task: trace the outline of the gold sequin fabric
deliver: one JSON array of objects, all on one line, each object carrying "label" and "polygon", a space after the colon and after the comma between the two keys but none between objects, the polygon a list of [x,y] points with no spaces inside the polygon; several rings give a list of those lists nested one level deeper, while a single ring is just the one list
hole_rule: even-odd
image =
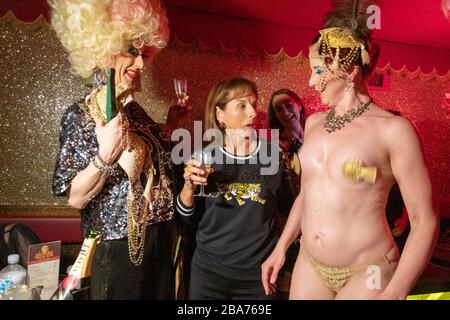
[{"label": "gold sequin fabric", "polygon": [[300,240],[301,242],[300,254],[311,264],[313,268],[320,276],[325,285],[336,293],[345,285],[350,278],[357,275],[365,272],[370,265],[375,265],[380,267],[391,263],[386,254],[379,258],[370,262],[370,263],[354,265],[345,267],[346,266],[332,266],[326,265],[318,261],[312,257],[310,253],[306,248],[302,240]]},{"label": "gold sequin fabric", "polygon": [[[60,146],[56,162],[53,180],[53,190],[56,195],[64,195],[77,173],[87,167],[98,151],[98,144],[95,133],[95,123],[90,114],[88,108],[82,101],[67,108],[61,121],[60,136]],[[115,173],[108,177],[103,188],[97,196],[88,203],[87,207],[81,210],[82,233],[85,238],[91,230],[97,230],[101,233],[104,240],[121,239],[127,236],[127,218],[128,206],[127,202],[130,185],[128,177],[124,170],[119,165]],[[153,162],[158,169],[154,171],[153,188],[162,196],[158,199],[153,198],[152,209],[148,214],[148,224],[171,220],[173,216],[173,209],[171,185],[172,178],[171,166],[164,167],[168,161],[159,161],[159,157],[166,157],[169,152],[168,146],[164,145],[164,141],[155,143],[159,139],[152,136],[152,131],[156,125],[136,102],[130,102],[125,106],[124,111],[130,122],[130,130],[146,138],[146,143],[151,145]],[[164,184],[160,181],[169,181]],[[134,121],[129,119],[139,119]]]},{"label": "gold sequin fabric", "polygon": [[150,118],[136,101],[132,101],[125,106],[124,111],[128,119],[134,119],[129,124],[129,130],[134,133],[140,136],[145,143],[150,146],[149,148],[153,166],[153,179],[151,189],[151,201],[150,206],[151,210],[148,214],[148,223],[152,224],[173,219],[174,208],[173,207],[173,195],[172,191],[173,183],[173,169],[170,154],[170,142],[165,137],[159,125]]},{"label": "gold sequin fabric", "polygon": [[[58,196],[65,196],[67,190],[70,186],[73,178],[82,170],[86,168],[98,152],[98,144],[95,132],[95,123],[90,115],[88,107],[81,101],[66,109],[62,118],[60,127],[59,150],[57,154],[53,182],[53,192]],[[99,194],[89,202],[87,206],[80,210],[82,233],[85,239],[91,230],[96,230],[100,232],[104,240],[120,239],[127,236],[127,204],[126,200],[129,184],[127,175],[119,166],[113,175],[109,176]]]}]

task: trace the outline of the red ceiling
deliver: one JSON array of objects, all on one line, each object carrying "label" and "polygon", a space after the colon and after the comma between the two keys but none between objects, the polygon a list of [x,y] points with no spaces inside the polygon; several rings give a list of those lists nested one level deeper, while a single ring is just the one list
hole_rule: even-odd
[{"label": "red ceiling", "polygon": [[[450,50],[450,23],[445,17],[441,9],[442,0],[380,0],[378,2],[381,12],[381,30],[374,31],[374,37],[380,40],[431,47]],[[165,0],[166,5],[176,7],[240,18],[278,23],[302,29],[317,30],[320,26],[324,16],[330,8],[330,0],[203,0]]]},{"label": "red ceiling", "polygon": [[[325,13],[330,9],[329,0],[162,0],[166,5],[173,35],[184,41],[191,41],[198,38],[204,43],[213,45],[221,41],[225,46],[233,49],[242,46],[250,50],[264,49],[271,53],[277,53],[282,47],[291,56],[297,55],[300,51],[307,52],[308,45],[320,26]],[[425,72],[429,72],[435,67],[442,75],[450,69],[450,21],[446,19],[441,9],[442,1],[450,2],[450,0],[378,0],[381,11],[381,29],[374,31],[373,36],[382,46],[379,67],[389,63],[397,69],[405,65],[412,71],[419,67]],[[41,14],[48,18],[48,7],[45,0],[1,0],[0,5],[0,17],[11,9],[20,20],[32,21]]]}]

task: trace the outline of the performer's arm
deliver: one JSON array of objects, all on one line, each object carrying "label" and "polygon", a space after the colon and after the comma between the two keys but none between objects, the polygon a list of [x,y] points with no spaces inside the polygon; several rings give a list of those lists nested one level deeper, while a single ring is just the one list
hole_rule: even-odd
[{"label": "performer's arm", "polygon": [[386,136],[390,150],[390,158],[393,174],[399,185],[407,210],[411,226],[411,230],[402,253],[398,266],[390,282],[380,297],[388,299],[404,299],[413,287],[427,264],[432,254],[435,242],[437,238],[439,221],[437,212],[433,206],[432,188],[428,172],[423,157],[419,140],[413,126],[406,118],[396,117],[391,120],[393,125],[387,129]]}]

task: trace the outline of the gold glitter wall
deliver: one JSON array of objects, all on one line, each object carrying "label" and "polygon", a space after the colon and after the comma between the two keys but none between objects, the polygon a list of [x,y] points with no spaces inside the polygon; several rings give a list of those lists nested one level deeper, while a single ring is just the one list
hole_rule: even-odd
[{"label": "gold glitter wall", "polygon": [[[0,18],[0,146],[1,150],[0,167],[0,208],[12,208],[20,206],[51,207],[59,208],[65,204],[65,198],[55,198],[50,191],[54,162],[58,146],[58,130],[60,118],[64,109],[89,91],[82,80],[71,75],[67,56],[54,33],[43,18],[29,24],[18,21],[10,14]],[[176,102],[173,84],[173,77],[187,76],[189,101],[193,108],[191,115],[184,125],[190,129],[193,119],[203,119],[203,109],[208,91],[215,82],[227,77],[239,75],[254,80],[260,88],[259,107],[265,111],[271,92],[282,87],[293,89],[302,97],[308,114],[323,110],[318,97],[308,85],[310,72],[308,60],[301,55],[293,58],[282,53],[272,56],[264,52],[250,53],[243,51],[229,51],[220,46],[209,49],[200,43],[182,44],[174,38],[168,48],[164,49],[143,73],[141,94],[136,95],[139,101],[156,121],[164,122],[169,107]],[[413,121],[418,129],[430,167],[432,179],[440,199],[450,199],[449,169],[450,131],[449,111],[443,104],[445,92],[450,90],[450,72],[445,76],[425,75],[420,72],[411,73],[406,70],[396,71],[386,67],[378,72],[390,75],[389,88],[385,91],[374,91],[373,95],[377,103],[389,109],[399,111]]]}]

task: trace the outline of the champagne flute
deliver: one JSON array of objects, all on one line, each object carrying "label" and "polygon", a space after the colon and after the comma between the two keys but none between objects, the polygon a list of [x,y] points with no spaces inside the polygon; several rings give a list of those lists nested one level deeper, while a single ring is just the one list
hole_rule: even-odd
[{"label": "champagne flute", "polygon": [[[200,164],[200,169],[201,169],[205,172],[204,177],[206,177],[207,178],[209,174],[213,172],[212,165],[212,155],[211,151],[205,150],[200,150],[202,151],[195,152],[193,155],[193,159],[199,162]],[[213,197],[213,195],[204,192],[204,184],[200,184],[200,192],[196,194],[195,195],[195,196],[206,197]]]},{"label": "champagne flute", "polygon": [[186,77],[182,78],[175,78],[174,81],[174,86],[176,94],[178,98],[178,102],[176,102],[182,106],[182,107],[186,107],[186,103],[189,97],[187,95],[187,81]]}]

